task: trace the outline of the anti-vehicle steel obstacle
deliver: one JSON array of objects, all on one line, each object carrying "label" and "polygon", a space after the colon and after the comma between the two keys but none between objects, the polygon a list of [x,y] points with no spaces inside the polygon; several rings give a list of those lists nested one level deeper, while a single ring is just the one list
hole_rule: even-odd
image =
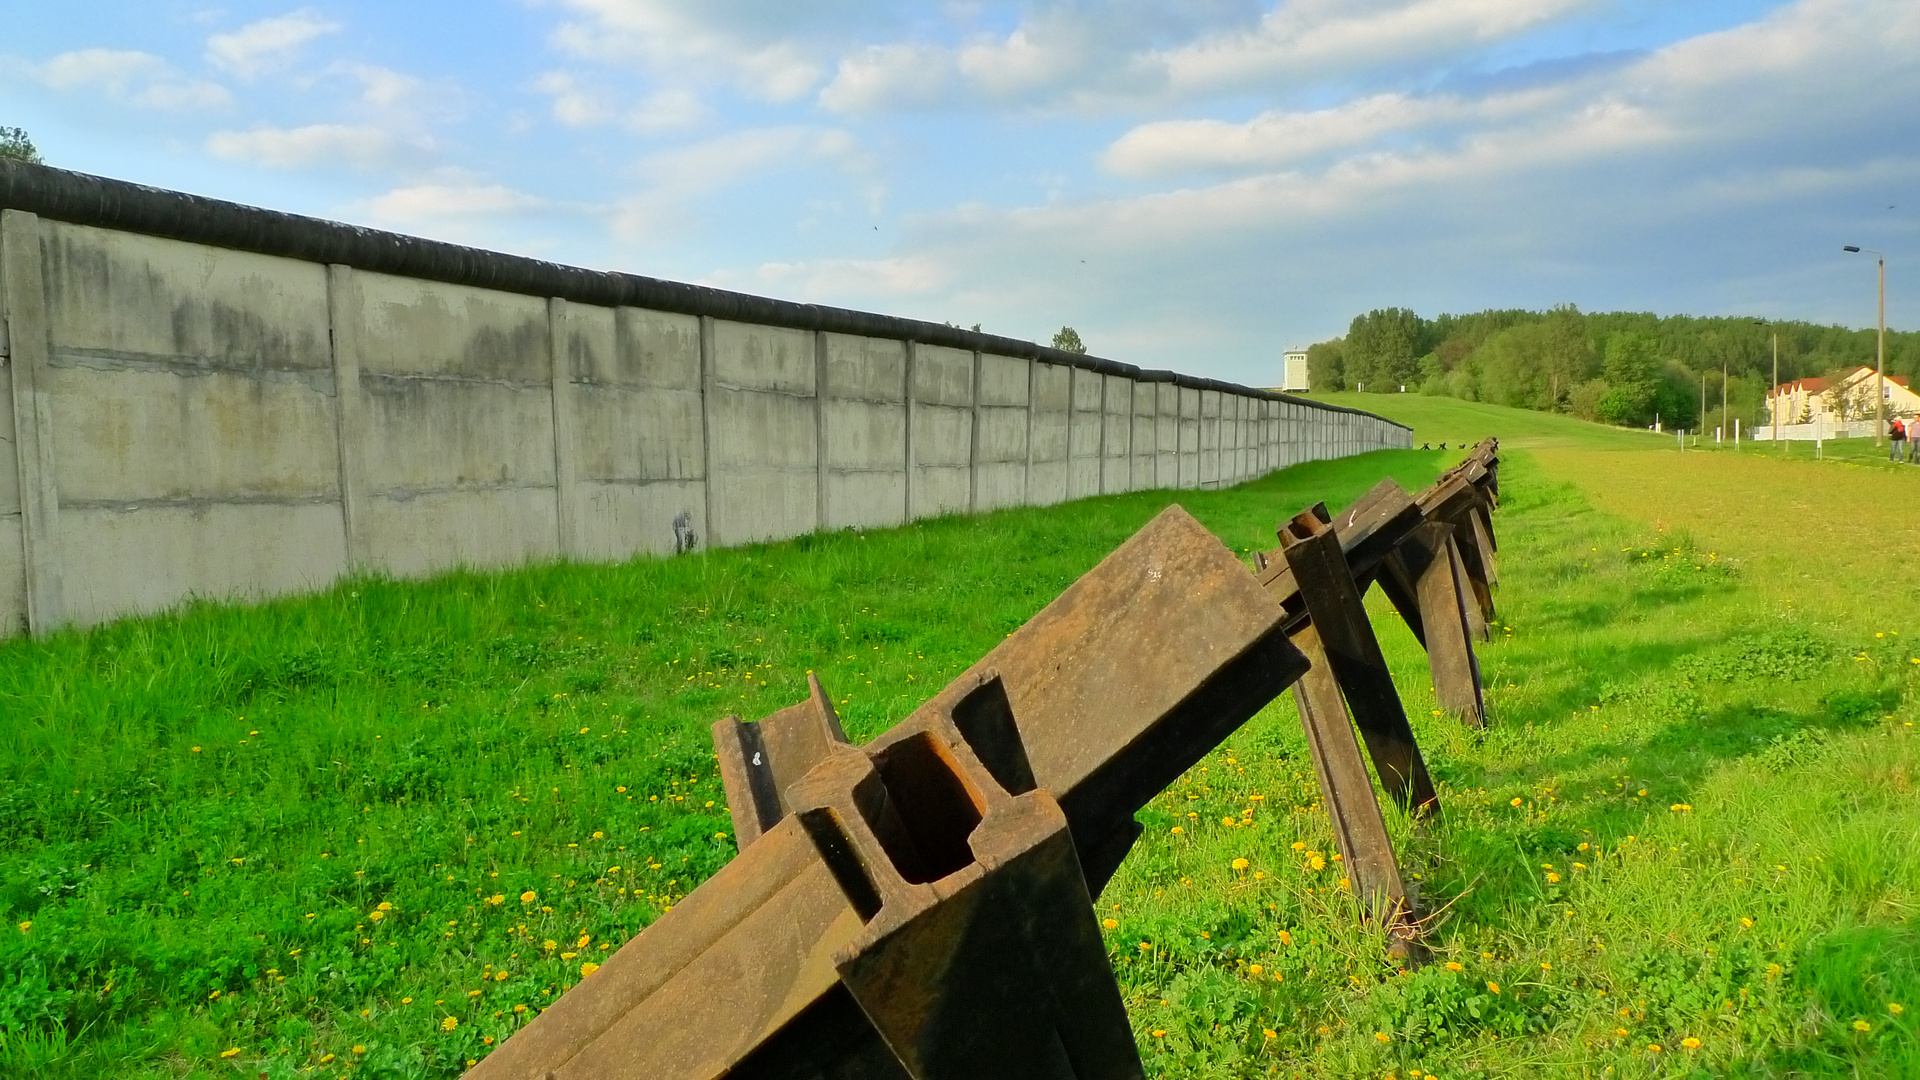
[{"label": "anti-vehicle steel obstacle", "polygon": [[[1253,574],[1181,508],[1170,507],[901,724],[861,748],[849,745],[824,687],[810,677],[808,699],[754,724],[723,718],[713,732],[740,854],[469,1072],[475,1080],[855,1078],[937,1080],[983,1077],[1136,1077],[1144,1075],[1091,905],[1142,831],[1133,815],[1291,683],[1318,680],[1328,742],[1353,703],[1382,776],[1403,806],[1438,808],[1399,704],[1358,601],[1361,588],[1431,515],[1397,489],[1377,490],[1334,523],[1323,512],[1289,524],[1286,574]],[[1381,814],[1358,754],[1314,746],[1316,768],[1341,805]],[[1357,871],[1357,844],[1385,836],[1384,824],[1340,834]],[[1369,866],[1394,867],[1390,842]]]}]

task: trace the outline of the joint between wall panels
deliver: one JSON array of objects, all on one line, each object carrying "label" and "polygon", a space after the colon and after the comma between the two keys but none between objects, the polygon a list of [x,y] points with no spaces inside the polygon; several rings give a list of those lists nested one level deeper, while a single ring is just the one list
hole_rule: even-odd
[{"label": "joint between wall panels", "polygon": [[699,316],[698,329],[698,348],[700,369],[702,476],[703,493],[702,506],[702,523],[703,533],[700,541],[709,549],[720,545],[714,529],[715,475],[713,452],[712,415],[714,384],[714,322],[712,316]]},{"label": "joint between wall panels", "polygon": [[6,322],[10,356],[15,462],[19,487],[21,526],[21,561],[26,627],[36,638],[50,634],[66,621],[63,568],[57,543],[59,509],[52,430],[53,415],[44,378],[50,350],[40,218],[29,212],[0,210],[0,314]]},{"label": "joint between wall panels", "polygon": [[814,376],[814,407],[816,470],[815,531],[825,531],[828,527],[828,499],[830,475],[826,401],[828,381],[828,339],[825,331],[815,331],[813,335],[815,371]]},{"label": "joint between wall panels", "polygon": [[1025,458],[1022,501],[1023,505],[1032,505],[1032,482],[1034,458],[1033,444],[1035,404],[1037,388],[1038,362],[1028,357],[1028,386],[1025,417]]},{"label": "joint between wall panels", "polygon": [[333,370],[335,426],[343,544],[347,573],[359,572],[370,557],[365,538],[363,445],[364,441],[363,404],[357,328],[361,325],[358,285],[349,266],[329,264],[326,278],[330,352]]},{"label": "joint between wall panels", "polygon": [[575,558],[583,553],[582,532],[577,503],[580,494],[577,473],[577,405],[572,379],[567,322],[567,300],[549,296],[547,305],[555,492],[556,534],[557,549],[563,558]]},{"label": "joint between wall panels", "polygon": [[968,514],[979,512],[981,417],[980,395],[983,361],[983,353],[976,348],[972,353],[970,403],[970,426],[968,464]]},{"label": "joint between wall panels", "polygon": [[903,436],[903,451],[905,471],[903,486],[903,522],[910,523],[915,519],[915,475],[916,469],[914,435],[914,427],[916,414],[915,389],[915,369],[917,358],[917,344],[909,339],[904,343],[903,376],[904,429]]}]

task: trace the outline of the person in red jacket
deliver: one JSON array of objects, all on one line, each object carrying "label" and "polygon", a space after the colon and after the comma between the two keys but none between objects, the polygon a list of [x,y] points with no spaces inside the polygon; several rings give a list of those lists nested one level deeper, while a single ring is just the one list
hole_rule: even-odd
[{"label": "person in red jacket", "polygon": [[1896,417],[1890,421],[1889,433],[1890,439],[1890,460],[1894,462],[1901,462],[1903,458],[1903,449],[1909,440],[1906,426]]}]

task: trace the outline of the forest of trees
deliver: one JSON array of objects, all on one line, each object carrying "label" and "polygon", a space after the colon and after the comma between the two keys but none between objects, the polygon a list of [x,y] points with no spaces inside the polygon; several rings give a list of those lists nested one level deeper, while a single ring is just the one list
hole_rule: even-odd
[{"label": "forest of trees", "polygon": [[[1426,319],[1404,308],[1377,309],[1354,318],[1345,336],[1309,348],[1310,384],[1316,391],[1418,392],[1546,411],[1567,412],[1587,419],[1632,426],[1651,425],[1657,416],[1666,427],[1712,427],[1718,424],[1724,368],[1730,415],[1751,423],[1763,414],[1773,366],[1772,336],[1778,334],[1780,380],[1828,376],[1875,362],[1875,332],[1797,322],[1771,322],[1748,318],[1659,317],[1649,313],[1583,313],[1570,304],[1544,311],[1496,310]],[[1886,373],[1920,380],[1920,333],[1888,331]],[[1710,414],[1703,426],[1699,414],[1703,375]]]}]

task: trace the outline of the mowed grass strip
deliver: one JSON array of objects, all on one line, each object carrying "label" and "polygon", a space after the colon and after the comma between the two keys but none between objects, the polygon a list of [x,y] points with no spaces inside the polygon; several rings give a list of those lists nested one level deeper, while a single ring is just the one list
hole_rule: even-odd
[{"label": "mowed grass strip", "polygon": [[[732,854],[705,727],[726,710],[756,717],[799,698],[806,669],[818,669],[858,739],[883,731],[1176,496],[1238,551],[1269,546],[1274,522],[1321,497],[1337,508],[1387,473],[1416,489],[1458,455],[1410,452],[1305,466],[1226,492],[1139,495],[614,568],[563,567],[415,584],[358,582],[316,599],[241,611],[206,609],[0,650],[0,708],[33,719],[5,734],[15,792],[5,820],[8,919],[32,924],[4,940],[1,1074],[82,1075],[442,1076],[456,1073],[566,986]],[[1787,609],[1753,566],[1762,548],[1719,551],[1630,508],[1599,509],[1547,450],[1602,470],[1647,446],[1636,433],[1448,401],[1433,417],[1454,443],[1502,434],[1501,621],[1482,654],[1494,727],[1482,738],[1436,716],[1423,654],[1375,595],[1376,625],[1446,805],[1441,821],[1417,831],[1390,813],[1408,873],[1430,911],[1435,962],[1411,974],[1386,962],[1379,933],[1357,921],[1289,697],[1276,702],[1141,814],[1148,832],[1098,906],[1151,1076],[1920,1076],[1912,1007],[1920,997],[1915,721],[1920,719],[1920,627],[1890,625],[1871,604],[1825,618]],[[1757,525],[1744,535],[1771,551],[1794,543]]]}]

